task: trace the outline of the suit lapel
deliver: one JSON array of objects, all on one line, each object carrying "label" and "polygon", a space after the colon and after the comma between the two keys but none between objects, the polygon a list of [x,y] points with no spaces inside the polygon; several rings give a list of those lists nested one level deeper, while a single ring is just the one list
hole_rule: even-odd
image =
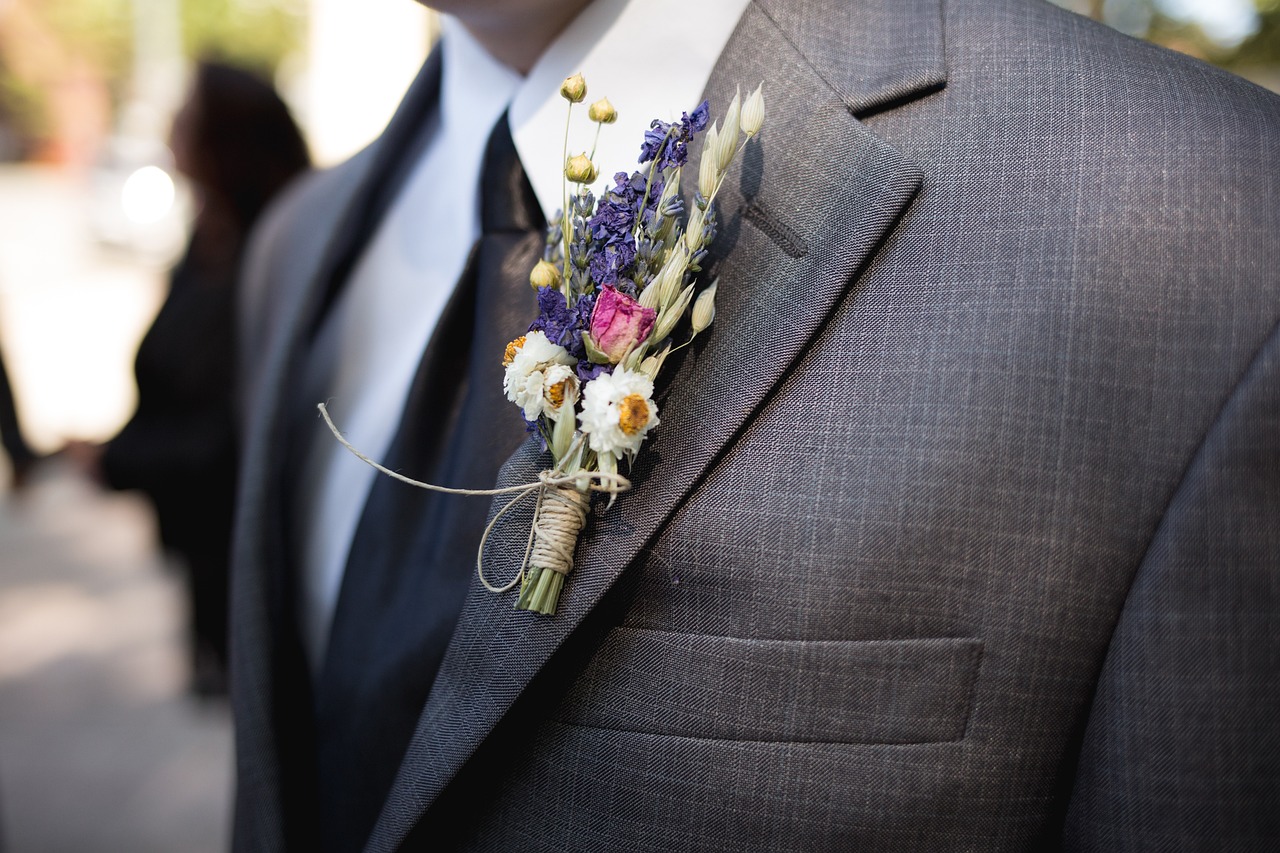
[{"label": "suit lapel", "polygon": [[[284,309],[293,324],[285,331],[279,348],[274,351],[264,401],[288,401],[287,405],[258,405],[258,410],[271,412],[272,420],[264,425],[273,469],[268,481],[272,489],[266,511],[275,521],[266,531],[278,558],[267,565],[285,566],[287,519],[285,503],[290,473],[291,419],[300,407],[313,419],[315,401],[297,399],[311,338],[385,213],[412,162],[412,153],[421,140],[423,125],[434,108],[439,91],[440,63],[438,52],[433,52],[408,90],[405,98],[379,140],[346,165],[358,172],[348,180],[349,196],[337,202],[344,208],[331,231],[316,235],[316,242],[325,247],[317,262],[297,274],[306,279],[295,304]],[[276,589],[274,618],[280,617],[281,591]]]},{"label": "suit lapel", "polygon": [[375,144],[365,176],[326,248],[322,265],[315,279],[311,302],[305,315],[307,334],[311,336],[349,276],[364,247],[368,243],[417,161],[417,154],[426,140],[424,129],[437,104],[441,75],[440,51],[433,50],[383,133]]},{"label": "suit lapel", "polygon": [[[282,335],[280,347],[274,348],[261,402],[255,408],[273,416],[262,428],[275,452],[271,457],[276,467],[268,481],[278,489],[286,480],[289,419],[294,407],[275,403],[298,396],[289,392],[300,387],[309,345],[326,313],[390,205],[414,161],[412,155],[422,141],[423,129],[438,99],[441,70],[439,51],[432,51],[386,129],[376,142],[339,168],[356,172],[344,182],[345,194],[331,201],[342,208],[331,229],[315,235],[315,244],[323,247],[321,252],[303,257],[304,265],[292,271],[303,283],[292,305],[283,306],[282,312],[292,322]],[[304,405],[311,416],[315,401],[292,401]],[[283,534],[285,524],[274,524],[271,532]]]},{"label": "suit lapel", "polygon": [[255,764],[240,773],[265,782],[251,793],[256,802],[237,808],[251,813],[264,838],[284,838],[283,789],[291,784],[280,776],[281,721],[294,728],[300,723],[287,703],[307,700],[293,696],[305,682],[305,669],[293,629],[285,567],[289,565],[286,539],[290,428],[297,406],[305,404],[310,414],[315,401],[294,400],[311,336],[391,201],[418,143],[424,122],[435,106],[441,73],[438,51],[428,58],[380,140],[331,173],[313,179],[336,184],[326,202],[341,209],[338,215],[317,215],[321,228],[305,248],[268,272],[284,279],[266,283],[281,294],[277,314],[288,319],[270,349],[251,411],[265,413],[265,418],[251,427],[245,453],[246,464],[264,469],[263,489],[250,489],[240,494],[240,524],[238,564],[257,568],[237,570],[238,647],[253,649],[237,659],[242,696],[237,703],[238,726],[242,731],[239,761]]},{"label": "suit lapel", "polygon": [[[684,358],[661,405],[661,421],[632,473],[634,488],[605,513],[599,503],[584,533],[557,615],[548,619],[512,610],[513,597],[492,595],[473,582],[451,644],[370,844],[370,849],[394,849],[494,727],[537,672],[600,599],[702,477],[816,335],[903,212],[922,180],[919,171],[852,117],[884,109],[944,85],[940,15],[936,0],[855,4],[838,1],[800,4],[775,0],[748,7],[707,86],[714,114],[724,110],[736,85],[765,80],[768,117],[760,140],[750,146],[721,193],[718,314],[704,345]],[[484,556],[488,577],[505,581],[516,573],[523,556],[532,511],[528,505],[499,522]],[[547,461],[529,441],[504,466],[500,485],[533,482]],[[845,54],[858,54],[868,44],[868,57],[844,63]],[[499,498],[490,514],[507,502]]]}]

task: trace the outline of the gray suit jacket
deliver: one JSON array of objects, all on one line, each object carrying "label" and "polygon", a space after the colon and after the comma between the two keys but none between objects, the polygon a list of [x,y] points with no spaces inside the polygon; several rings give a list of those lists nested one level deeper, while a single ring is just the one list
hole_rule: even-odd
[{"label": "gray suit jacket", "polygon": [[[688,350],[660,404],[662,422],[632,474],[636,488],[590,520],[557,616],[537,619],[474,585],[368,849],[609,850],[1265,850],[1280,844],[1280,635],[1275,617],[1280,586],[1280,99],[1208,66],[1124,38],[1041,2],[1008,0],[753,0],[707,86],[713,104],[725,105],[734,85],[765,81],[770,120],[727,188],[718,243],[719,314],[704,344]],[[299,338],[327,273],[324,246],[369,232],[361,185],[400,132],[394,122],[383,143],[293,192],[262,230],[247,276],[264,309],[254,328],[262,347],[241,508],[234,596],[234,692],[238,733],[237,848],[268,851],[284,844],[281,739],[289,729],[279,668],[286,636],[271,604],[286,555],[278,529],[281,425],[274,402],[294,380]],[[528,511],[498,525],[487,559],[495,578],[517,570],[530,520]],[[503,483],[528,482],[546,462],[528,443],[504,467]]]}]

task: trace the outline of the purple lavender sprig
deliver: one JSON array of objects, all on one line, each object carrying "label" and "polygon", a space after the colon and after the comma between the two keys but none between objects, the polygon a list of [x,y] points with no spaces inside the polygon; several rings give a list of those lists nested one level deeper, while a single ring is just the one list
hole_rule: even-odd
[{"label": "purple lavender sprig", "polygon": [[[576,373],[583,383],[613,370],[616,365],[592,360],[583,339],[588,334],[597,294],[607,286],[634,300],[656,278],[679,235],[673,225],[683,212],[683,203],[678,191],[679,170],[687,162],[688,146],[708,125],[709,106],[706,100],[676,123],[653,120],[642,145],[640,164],[647,169],[615,173],[613,184],[596,200],[582,181],[578,192],[566,198],[567,214],[562,213],[548,228],[544,261],[563,271],[567,279],[542,278],[539,282],[539,314],[528,331],[543,331],[552,342],[564,347],[577,363]],[[704,213],[702,231],[712,232],[715,220]]]},{"label": "purple lavender sprig", "polygon": [[687,161],[687,147],[696,135],[707,127],[709,119],[709,104],[705,100],[691,113],[683,113],[680,122],[668,123],[655,119],[646,133],[642,146],[639,160],[641,164],[653,161],[659,170],[671,169],[683,166]]}]

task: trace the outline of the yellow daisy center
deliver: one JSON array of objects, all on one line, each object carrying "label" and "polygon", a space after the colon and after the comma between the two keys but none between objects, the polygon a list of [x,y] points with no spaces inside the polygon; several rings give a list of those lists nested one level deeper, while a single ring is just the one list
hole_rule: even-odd
[{"label": "yellow daisy center", "polygon": [[509,366],[513,361],[516,355],[526,342],[526,336],[521,336],[510,342],[506,347],[503,362],[503,366]]},{"label": "yellow daisy center", "polygon": [[564,402],[566,390],[566,384],[570,380],[566,379],[549,387],[547,391],[547,398],[553,408],[558,409]]},{"label": "yellow daisy center", "polygon": [[636,435],[648,422],[650,413],[648,404],[644,396],[632,393],[626,396],[619,402],[619,426],[623,433],[629,436]]}]

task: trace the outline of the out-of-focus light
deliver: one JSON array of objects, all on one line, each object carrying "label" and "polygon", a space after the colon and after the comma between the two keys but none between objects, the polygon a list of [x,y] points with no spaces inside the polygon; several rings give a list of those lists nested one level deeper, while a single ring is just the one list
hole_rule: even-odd
[{"label": "out-of-focus light", "polygon": [[125,216],[134,223],[144,225],[158,222],[169,212],[175,202],[175,186],[171,177],[162,169],[156,166],[150,165],[136,169],[126,180],[121,191],[121,203]]},{"label": "out-of-focus light", "polygon": [[1221,46],[1227,48],[1234,47],[1257,31],[1260,23],[1257,8],[1252,0],[1160,0],[1159,5],[1169,16],[1181,21],[1188,21],[1198,24],[1209,38]]}]

